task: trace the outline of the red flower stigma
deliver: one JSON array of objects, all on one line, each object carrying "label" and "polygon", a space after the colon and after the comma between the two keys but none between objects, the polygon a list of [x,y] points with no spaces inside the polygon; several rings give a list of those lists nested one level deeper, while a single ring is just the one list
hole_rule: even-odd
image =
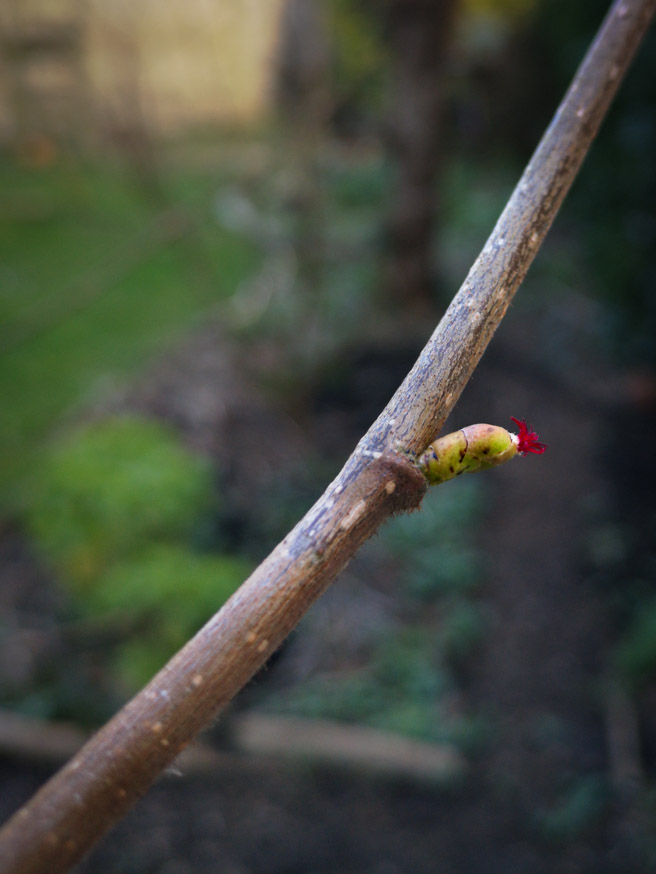
[{"label": "red flower stigma", "polygon": [[519,427],[519,432],[517,436],[517,446],[520,454],[525,455],[529,453],[536,454],[542,454],[546,451],[548,444],[540,442],[538,434],[532,430],[532,426],[527,426],[526,421],[511,417],[511,420]]}]

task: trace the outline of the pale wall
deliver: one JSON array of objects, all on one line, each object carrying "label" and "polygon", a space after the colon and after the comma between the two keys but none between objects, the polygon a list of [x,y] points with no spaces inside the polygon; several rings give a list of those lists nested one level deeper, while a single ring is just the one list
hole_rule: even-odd
[{"label": "pale wall", "polygon": [[[279,20],[284,0],[83,0],[76,4],[74,0],[20,0],[18,6],[22,19],[49,17],[64,18],[73,14],[77,5],[85,25],[83,68],[87,79],[84,88],[93,108],[89,122],[130,121],[137,112],[157,130],[171,131],[191,124],[256,120],[267,109],[270,93],[271,71],[277,45]],[[78,102],[80,89],[71,89],[71,101]],[[85,108],[80,106],[80,115],[87,115]],[[5,104],[4,113],[12,111]]]}]

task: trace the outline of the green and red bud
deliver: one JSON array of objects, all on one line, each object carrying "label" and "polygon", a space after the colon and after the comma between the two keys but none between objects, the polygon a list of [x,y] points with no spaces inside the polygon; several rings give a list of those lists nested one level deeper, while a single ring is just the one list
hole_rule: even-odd
[{"label": "green and red bud", "polygon": [[484,424],[471,425],[440,438],[430,445],[418,458],[418,467],[430,484],[436,484],[446,481],[462,474],[486,469],[504,463],[519,454],[543,454],[546,449],[546,444],[540,442],[537,434],[528,427],[525,421],[511,418],[519,427],[519,434],[514,434],[499,426]]}]

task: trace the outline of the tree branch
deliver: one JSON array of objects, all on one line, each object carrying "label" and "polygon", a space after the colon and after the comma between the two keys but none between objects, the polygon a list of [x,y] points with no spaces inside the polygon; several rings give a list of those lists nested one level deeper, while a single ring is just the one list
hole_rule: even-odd
[{"label": "tree branch", "polygon": [[254,674],[370,535],[393,513],[419,507],[426,481],[400,451],[421,452],[436,436],[467,382],[506,311],[579,168],[611,100],[654,13],[656,0],[616,0],[555,116],[478,259],[410,373],[323,496],[236,593],[156,677],[103,728],[0,831],[0,871],[4,874],[53,874],[67,871],[143,795],[157,776]]}]

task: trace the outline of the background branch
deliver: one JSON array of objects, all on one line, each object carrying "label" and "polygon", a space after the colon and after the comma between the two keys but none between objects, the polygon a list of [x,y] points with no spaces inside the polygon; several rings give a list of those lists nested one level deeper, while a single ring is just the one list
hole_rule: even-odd
[{"label": "background branch", "polygon": [[125,707],[9,821],[0,833],[0,870],[6,874],[55,874],[66,871],[145,793],[154,779],[255,673],[363,543],[393,513],[418,507],[425,489],[424,479],[398,450],[421,451],[438,433],[476,366],[533,259],[577,171],[654,12],[656,0],[616,0],[563,101],[478,259],[411,372],[322,497],[230,600],[130,703]]}]

